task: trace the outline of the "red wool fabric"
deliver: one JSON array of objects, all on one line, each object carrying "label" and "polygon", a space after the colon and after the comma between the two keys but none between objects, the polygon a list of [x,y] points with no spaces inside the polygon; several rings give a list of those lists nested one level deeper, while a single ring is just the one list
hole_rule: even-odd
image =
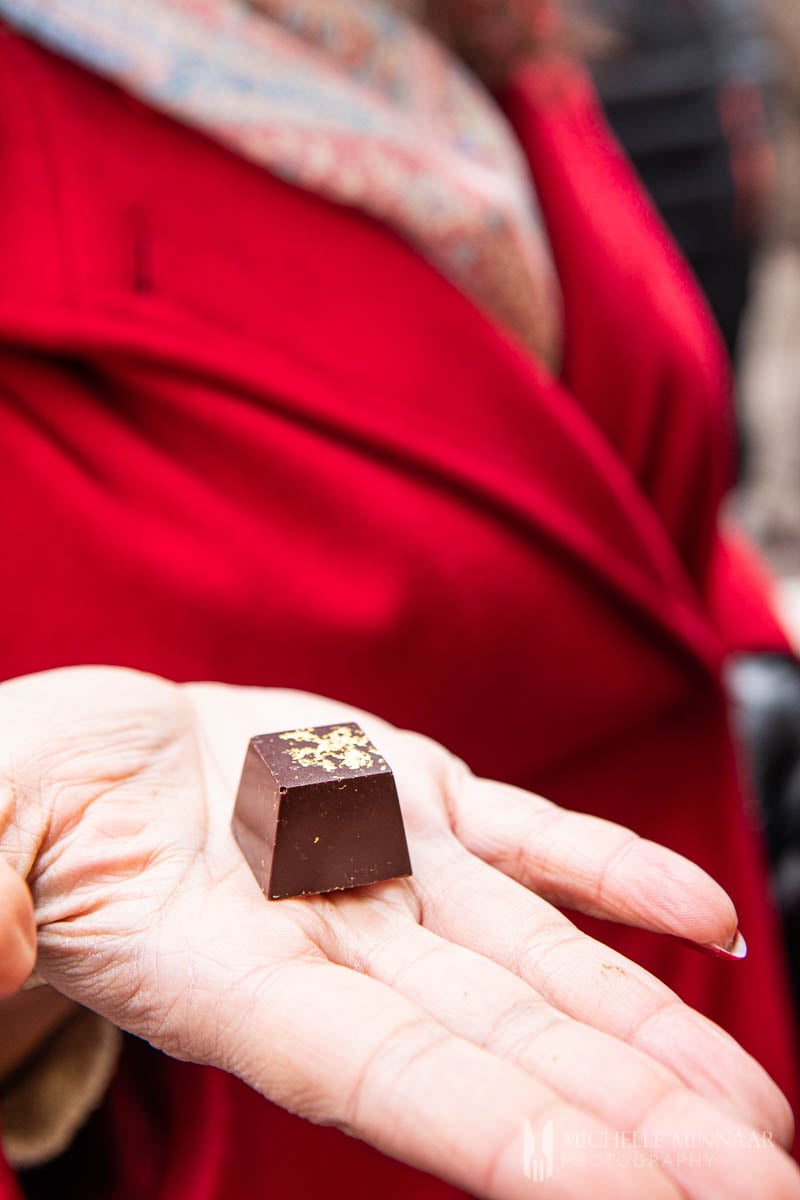
[{"label": "red wool fabric", "polygon": [[[767,904],[764,872],[729,740],[719,669],[729,648],[787,648],[763,596],[758,573],[717,541],[716,512],[728,465],[727,371],[702,302],[608,135],[583,75],[565,66],[527,68],[502,97],[536,177],[565,295],[566,360],[559,381],[384,226],[287,185],[0,26],[0,491],[6,584],[0,596],[0,671],[4,677],[85,661],[122,664],[174,677],[301,688],[339,697],[439,739],[484,773],[544,792],[561,803],[614,818],[697,859],[733,893],[752,952],[744,964],[721,964],[659,937],[603,926],[600,936],[645,964],[741,1040],[796,1099],[795,1050],[774,917]],[[442,1200],[455,1191],[339,1134],[292,1118],[221,1072],[170,1061],[131,1039],[106,1102],[56,1168],[60,1196],[121,1200],[220,1200],[317,1196]],[[19,1200],[19,1182],[0,1166],[0,1200]]]}]

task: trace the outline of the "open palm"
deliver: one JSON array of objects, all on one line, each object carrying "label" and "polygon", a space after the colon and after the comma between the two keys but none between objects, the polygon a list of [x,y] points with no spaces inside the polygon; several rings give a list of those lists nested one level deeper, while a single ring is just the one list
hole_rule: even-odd
[{"label": "open palm", "polygon": [[[761,1069],[727,1037],[639,967],[580,933],[554,905],[567,906],[707,943],[727,944],[735,934],[736,915],[726,895],[699,868],[615,825],[570,813],[517,789],[475,778],[441,747],[335,702],[293,692],[202,684],[179,686],[132,671],[83,667],[28,677],[0,685],[0,850],[32,887],[39,933],[39,970],[56,988],[173,1055],[227,1068],[294,1113],[348,1130],[385,1151],[489,1198],[531,1197],[525,1154],[542,1176],[537,1195],[569,1198],[800,1197],[796,1168],[776,1145],[756,1154],[745,1146],[750,1128],[770,1130],[784,1144],[792,1134],[786,1102]],[[414,871],[413,878],[320,897],[267,902],[229,832],[232,803],[247,741],[254,733],[356,719],[395,770]],[[639,1131],[653,1161],[593,1167],[558,1160],[564,1137],[613,1135],[614,1130]],[[679,1166],[657,1136],[677,1128],[712,1131],[733,1146],[702,1169]],[[546,1145],[557,1166],[550,1178],[531,1149]]]}]

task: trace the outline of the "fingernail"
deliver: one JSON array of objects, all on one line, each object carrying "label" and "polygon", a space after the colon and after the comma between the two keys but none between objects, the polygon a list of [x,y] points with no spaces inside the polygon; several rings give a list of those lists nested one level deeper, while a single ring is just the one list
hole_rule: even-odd
[{"label": "fingernail", "polygon": [[737,930],[736,934],[728,946],[723,946],[715,944],[702,944],[683,939],[679,939],[683,944],[694,950],[712,957],[726,961],[737,960],[743,960],[747,955],[747,945],[741,931]]}]

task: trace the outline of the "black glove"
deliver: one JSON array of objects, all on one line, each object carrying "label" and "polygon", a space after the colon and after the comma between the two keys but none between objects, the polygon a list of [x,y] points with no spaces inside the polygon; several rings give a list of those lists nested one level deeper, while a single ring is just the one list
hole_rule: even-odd
[{"label": "black glove", "polygon": [[730,668],[729,685],[734,704],[735,720],[744,744],[760,808],[761,821],[766,841],[775,896],[783,922],[798,1013],[800,1009],[800,663],[790,656],[778,654],[755,654],[739,657]]}]

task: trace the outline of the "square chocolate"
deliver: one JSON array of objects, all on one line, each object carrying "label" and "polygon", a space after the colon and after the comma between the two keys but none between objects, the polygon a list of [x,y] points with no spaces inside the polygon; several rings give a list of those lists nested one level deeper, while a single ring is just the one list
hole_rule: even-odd
[{"label": "square chocolate", "polygon": [[262,889],[269,899],[322,893],[410,875],[411,866],[395,782],[390,767],[356,723],[344,723],[256,736],[250,740],[239,786],[232,824],[233,833]]}]

